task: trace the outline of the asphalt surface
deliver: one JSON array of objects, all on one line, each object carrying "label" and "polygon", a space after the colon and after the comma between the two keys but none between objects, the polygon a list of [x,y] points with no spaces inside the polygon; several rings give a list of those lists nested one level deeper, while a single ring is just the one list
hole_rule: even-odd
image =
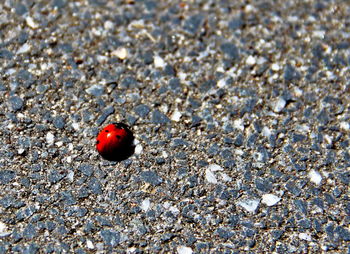
[{"label": "asphalt surface", "polygon": [[[231,1],[227,0],[159,1],[108,0],[70,1],[66,0],[24,1],[4,0],[0,6],[0,253],[327,253],[350,253],[350,199],[349,195],[350,167],[349,137],[350,129],[350,1]],[[113,121],[128,124],[135,135],[135,153],[122,162],[109,162],[100,157],[95,148],[96,136],[103,127]]]}]

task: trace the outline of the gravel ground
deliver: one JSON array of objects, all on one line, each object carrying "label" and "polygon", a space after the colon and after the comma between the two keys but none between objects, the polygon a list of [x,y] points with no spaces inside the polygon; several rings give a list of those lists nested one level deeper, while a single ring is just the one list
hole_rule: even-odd
[{"label": "gravel ground", "polygon": [[[350,167],[349,137],[350,131],[350,3],[346,0],[272,1],[194,0],[189,1],[85,0],[78,1],[58,0],[3,0],[0,9],[0,253],[180,253],[321,253],[350,253],[350,199],[349,195]],[[104,161],[95,150],[95,138],[101,127],[112,122],[124,122],[130,126],[135,136],[135,153],[124,162]]]}]

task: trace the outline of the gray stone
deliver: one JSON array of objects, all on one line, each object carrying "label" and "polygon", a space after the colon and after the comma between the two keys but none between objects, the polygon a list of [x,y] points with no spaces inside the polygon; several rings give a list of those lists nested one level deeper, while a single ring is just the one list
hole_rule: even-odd
[{"label": "gray stone", "polygon": [[108,230],[107,229],[105,230],[100,231],[100,236],[101,234],[102,239],[107,246],[113,247],[119,245],[120,241],[120,233],[116,231]]},{"label": "gray stone", "polygon": [[162,179],[160,178],[156,172],[152,171],[144,171],[140,174],[143,180],[144,181],[151,184],[155,186],[160,185],[162,183]]}]

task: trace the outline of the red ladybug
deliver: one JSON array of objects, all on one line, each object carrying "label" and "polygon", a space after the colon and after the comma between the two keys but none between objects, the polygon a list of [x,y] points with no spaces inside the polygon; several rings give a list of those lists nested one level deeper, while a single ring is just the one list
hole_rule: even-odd
[{"label": "red ladybug", "polygon": [[122,123],[112,123],[103,128],[101,132],[98,135],[96,141],[96,148],[100,155],[105,159],[112,161],[120,161],[125,159],[129,157],[133,152],[134,148],[133,143],[133,138],[134,140],[133,134],[129,129],[127,125]]}]

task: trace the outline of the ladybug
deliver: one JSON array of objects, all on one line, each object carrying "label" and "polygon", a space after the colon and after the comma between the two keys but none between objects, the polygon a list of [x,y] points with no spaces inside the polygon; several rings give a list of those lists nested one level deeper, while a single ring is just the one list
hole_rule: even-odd
[{"label": "ladybug", "polygon": [[98,152],[104,159],[112,161],[121,161],[127,158],[133,154],[134,149],[133,142],[134,138],[133,134],[129,129],[127,125],[123,123],[112,123],[103,128],[101,132],[98,135],[96,139],[96,148]]}]

